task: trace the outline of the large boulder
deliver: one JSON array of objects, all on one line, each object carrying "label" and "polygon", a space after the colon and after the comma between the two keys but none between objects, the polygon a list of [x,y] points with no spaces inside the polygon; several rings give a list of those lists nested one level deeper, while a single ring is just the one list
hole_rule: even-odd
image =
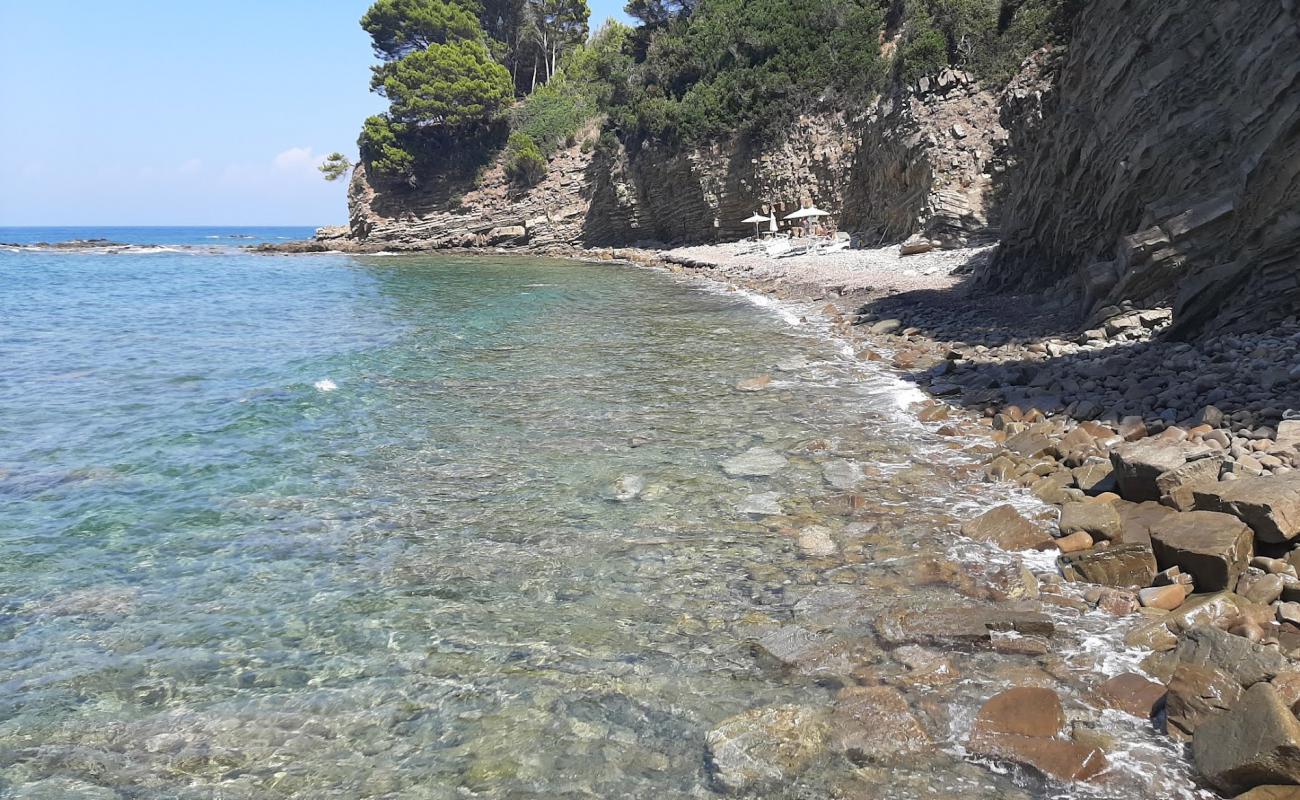
[{"label": "large boulder", "polygon": [[1150,545],[1150,532],[1153,527],[1175,515],[1176,511],[1157,502],[1149,501],[1134,503],[1120,500],[1111,503],[1120,515],[1123,523],[1123,531],[1120,541],[1126,544],[1141,544]]},{"label": "large boulder", "polygon": [[825,748],[829,730],[825,714],[819,710],[801,706],[790,705],[750,710],[730,718],[706,735],[707,763],[718,789],[730,793],[755,792],[786,781],[802,772]]},{"label": "large boulder", "polygon": [[1300,471],[1278,476],[1269,476],[1226,481],[1196,488],[1193,492],[1196,508],[1234,515],[1245,522],[1262,542],[1275,543],[1290,542],[1300,535]]},{"label": "large boulder", "polygon": [[1011,505],[1005,504],[996,507],[961,525],[961,534],[977,541],[993,543],[1006,550],[1014,551],[1031,549],[1050,539],[1045,531],[1023,516]]},{"label": "large boulder", "polygon": [[924,751],[932,747],[930,738],[910,709],[903,695],[895,688],[884,686],[845,688],[838,694],[830,718],[832,747],[858,763],[888,761],[904,755]]},{"label": "large boulder", "polygon": [[1061,509],[1059,527],[1062,535],[1066,536],[1078,532],[1087,532],[1095,540],[1119,540],[1123,533],[1123,521],[1119,513],[1112,504],[1098,501],[1066,503]]},{"label": "large boulder", "polygon": [[1103,549],[1063,555],[1057,558],[1058,567],[1067,581],[1092,583],[1119,588],[1142,588],[1150,585],[1157,572],[1156,560],[1151,548],[1143,545],[1134,544],[1113,546]]},{"label": "large boulder", "polygon": [[1225,457],[1221,455],[1213,455],[1208,457],[1190,461],[1175,469],[1161,474],[1156,479],[1157,490],[1161,495],[1160,500],[1162,504],[1181,511],[1189,511],[1195,508],[1194,490],[1218,483]]},{"label": "large boulder", "polygon": [[1192,753],[1196,769],[1209,784],[1225,793],[1236,794],[1262,785],[1279,784],[1300,784],[1300,721],[1282,702],[1273,686],[1267,683],[1259,683],[1249,689],[1230,710],[1205,720],[1197,729],[1192,739]]},{"label": "large boulder", "polygon": [[1201,623],[1189,628],[1181,638],[1174,654],[1177,664],[1206,666],[1216,669],[1233,678],[1243,688],[1248,688],[1257,683],[1271,680],[1290,669],[1289,659],[1276,649],[1255,643],[1243,637],[1234,635],[1207,624]]},{"label": "large boulder", "polygon": [[1185,448],[1180,444],[1152,439],[1144,439],[1118,445],[1109,453],[1121,497],[1134,502],[1159,500],[1161,495],[1157,483],[1158,476],[1182,467],[1188,460]]},{"label": "large boulder", "polygon": [[1243,690],[1236,679],[1211,665],[1203,664],[1181,664],[1176,668],[1168,686],[1165,711],[1166,731],[1173,738],[1184,741],[1189,740],[1203,721],[1232,707],[1239,700]]},{"label": "large boulder", "polygon": [[1102,751],[1088,744],[1057,738],[1065,726],[1065,717],[1059,698],[1054,691],[1044,688],[1021,687],[1008,690],[993,697],[981,708],[974,723],[968,747],[973,753],[1029,767],[1060,781],[1088,780],[1107,768],[1107,759]]},{"label": "large boulder", "polygon": [[492,228],[486,233],[486,245],[520,244],[527,243],[527,229],[522,225],[506,225]]},{"label": "large boulder", "polygon": [[1231,515],[1205,511],[1195,511],[1174,515],[1151,528],[1152,547],[1159,568],[1163,570],[1176,566],[1183,572],[1193,576],[1197,591],[1216,591],[1233,588],[1253,555],[1253,536],[1251,530],[1237,518]]}]

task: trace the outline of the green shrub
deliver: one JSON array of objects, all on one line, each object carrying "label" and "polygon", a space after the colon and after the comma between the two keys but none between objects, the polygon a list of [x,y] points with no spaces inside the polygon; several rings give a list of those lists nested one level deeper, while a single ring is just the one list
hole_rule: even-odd
[{"label": "green shrub", "polygon": [[516,131],[510,135],[505,152],[505,172],[508,179],[516,185],[533,187],[545,177],[547,170],[547,161],[535,142],[527,134]]},{"label": "green shrub", "polygon": [[905,83],[912,83],[924,76],[936,74],[949,65],[947,43],[942,33],[928,25],[918,30],[909,33],[899,49],[896,64],[898,78]]},{"label": "green shrub", "polygon": [[416,158],[405,140],[407,133],[406,126],[393,122],[385,115],[375,115],[366,119],[358,143],[361,159],[374,176],[388,181],[414,183]]}]

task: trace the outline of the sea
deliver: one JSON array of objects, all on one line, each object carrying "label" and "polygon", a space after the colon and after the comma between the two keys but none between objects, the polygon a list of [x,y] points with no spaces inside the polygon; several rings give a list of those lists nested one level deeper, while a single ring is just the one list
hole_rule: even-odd
[{"label": "sea", "polygon": [[[1047,513],[1021,492],[979,481],[979,447],[916,421],[917,388],[833,338],[815,310],[649,268],[512,255],[262,255],[245,246],[310,237],[309,228],[0,228],[0,797],[80,799],[446,798],[846,798],[1200,798],[1180,748],[1141,720],[1098,708],[1092,698],[1101,679],[1143,667],[1103,613],[1037,602],[1027,570],[1052,571],[1050,556],[1004,553],[958,536],[960,522],[1000,502]],[[1055,687],[1077,738],[1103,744],[1111,766],[1098,782],[1066,784],[967,752],[971,721],[983,701],[1008,687]],[[1012,603],[1044,608],[1058,620],[1049,649],[968,647],[943,635],[945,621]],[[842,711],[855,686],[888,687],[905,709],[883,718],[920,745],[851,748],[855,722]],[[77,250],[42,246],[71,239],[108,241]],[[768,374],[760,391],[739,391],[737,383]]]}]

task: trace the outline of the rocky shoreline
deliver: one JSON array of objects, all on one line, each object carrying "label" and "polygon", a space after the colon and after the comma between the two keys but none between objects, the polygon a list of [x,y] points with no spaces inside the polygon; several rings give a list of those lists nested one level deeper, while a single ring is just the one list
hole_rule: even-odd
[{"label": "rocky shoreline", "polygon": [[[528,253],[652,266],[791,302],[816,305],[860,359],[888,364],[932,398],[914,409],[919,419],[983,462],[978,479],[1015,485],[1057,510],[1049,525],[1004,504],[964,523],[961,534],[1012,552],[1033,549],[1057,554],[1057,569],[1032,575],[1039,604],[1111,615],[1126,644],[1149,652],[1140,669],[1097,682],[1095,704],[1142,718],[1186,748],[1201,781],[1222,795],[1279,800],[1300,797],[1300,432],[1300,325],[1294,317],[1266,336],[1224,335],[1186,344],[1161,338],[1173,315],[1169,308],[1107,307],[1086,319],[1049,294],[976,294],[965,283],[974,265],[990,256],[990,247],[902,255],[898,246],[792,258],[772,258],[743,243],[664,250],[625,248]],[[1050,689],[1025,686],[990,697],[977,716],[967,750],[1063,781],[1104,780],[1105,749],[1064,735],[1060,698]],[[1015,647],[1046,654],[1042,617],[1015,607],[996,619],[976,620],[977,628],[1012,632]],[[711,738],[712,758],[726,758],[731,735],[726,724]],[[326,238],[303,250],[273,245],[271,252],[335,251]],[[755,721],[735,720],[731,726],[750,733]]]},{"label": "rocky shoreline", "polygon": [[[1150,651],[1139,672],[1122,674],[1096,685],[1098,704],[1150,720],[1154,728],[1183,743],[1202,782],[1227,797],[1300,798],[1300,458],[1300,322],[1293,318],[1267,336],[1217,336],[1194,343],[1166,342],[1158,335],[1172,322],[1169,308],[1111,307],[1072,324],[1070,308],[1043,295],[1018,297],[971,295],[946,266],[984,257],[978,249],[911,261],[890,247],[842,266],[741,256],[724,246],[661,252],[614,250],[597,256],[653,264],[790,301],[817,303],[861,359],[888,363],[932,397],[915,412],[940,434],[983,456],[982,480],[1017,484],[1058,511],[1048,527],[1005,504],[965,522],[961,534],[1012,551],[1035,549],[1057,553],[1057,571],[1035,574],[1042,603],[1078,603],[1114,617],[1127,645]],[[968,749],[1066,780],[1093,780],[1104,768],[1104,753],[1061,737],[1060,701],[1050,689],[1023,687],[990,698],[977,718]]]}]

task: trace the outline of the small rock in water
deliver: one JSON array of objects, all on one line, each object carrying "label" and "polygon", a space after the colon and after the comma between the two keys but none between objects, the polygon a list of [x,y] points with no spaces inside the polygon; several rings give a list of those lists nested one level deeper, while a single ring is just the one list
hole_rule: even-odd
[{"label": "small rock in water", "polygon": [[864,476],[863,470],[858,464],[847,461],[837,460],[826,463],[823,467],[823,475],[826,482],[834,488],[846,491],[852,489],[863,480]]},{"label": "small rock in water", "polygon": [[743,514],[766,515],[774,515],[782,513],[779,503],[781,494],[775,492],[766,492],[746,496],[738,506],[738,511]]},{"label": "small rock in water", "polygon": [[794,372],[805,369],[809,366],[809,362],[802,356],[781,360],[776,365],[776,370],[782,372]]},{"label": "small rock in water", "polygon": [[754,392],[765,389],[772,382],[772,376],[768,374],[758,376],[740,381],[736,384],[736,389],[741,391]]},{"label": "small rock in water", "polygon": [[811,558],[826,557],[836,553],[837,547],[827,528],[820,526],[811,526],[800,531],[797,542],[802,555]]},{"label": "small rock in water", "polygon": [[615,501],[626,502],[637,498],[644,491],[646,484],[644,477],[637,475],[624,475],[616,481],[613,488]]},{"label": "small rock in water", "polygon": [[722,462],[722,470],[731,477],[763,477],[770,476],[781,470],[788,462],[784,456],[769,448],[754,447],[740,455]]}]

